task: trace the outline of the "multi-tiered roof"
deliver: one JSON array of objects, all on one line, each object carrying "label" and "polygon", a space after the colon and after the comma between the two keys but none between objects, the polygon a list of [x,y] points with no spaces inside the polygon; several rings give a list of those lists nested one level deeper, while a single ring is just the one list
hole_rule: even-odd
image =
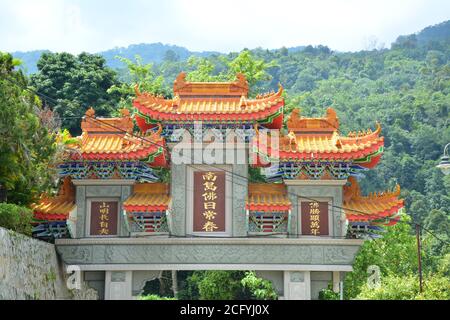
[{"label": "multi-tiered roof", "polygon": [[202,121],[208,123],[230,123],[234,124],[256,122],[263,124],[266,128],[281,128],[283,120],[283,112],[284,100],[282,96],[282,87],[275,93],[271,93],[252,99],[248,97],[248,83],[244,75],[237,73],[237,80],[233,82],[187,82],[185,73],[180,73],[174,83],[173,90],[174,96],[171,100],[149,93],[142,93],[136,90],[136,97],[133,104],[137,111],[136,116],[136,122],[143,132],[153,127],[158,123],[190,123],[194,121]]},{"label": "multi-tiered roof", "polygon": [[134,124],[129,111],[125,109],[121,111],[122,117],[114,118],[96,118],[94,109],[90,108],[83,119],[81,124],[82,132],[81,136],[77,137],[78,143],[71,146],[75,150],[71,154],[71,159],[76,160],[141,160],[147,162],[149,165],[157,167],[167,165],[165,142],[163,138],[159,136],[159,132],[147,135],[137,135],[133,133]]},{"label": "multi-tiered roof", "polygon": [[384,143],[384,138],[380,136],[381,127],[377,122],[377,127],[374,131],[368,130],[364,132],[354,133],[344,136],[339,131],[339,121],[335,111],[331,108],[327,109],[326,117],[320,118],[314,118],[300,117],[300,109],[294,109],[287,122],[287,126],[288,134],[280,138],[279,145],[276,146],[279,150],[272,150],[271,139],[265,141],[255,140],[255,150],[266,160],[271,161],[271,155],[278,154],[279,158],[273,160],[290,163],[335,161],[352,162],[366,168],[373,168],[379,161],[382,154]]}]

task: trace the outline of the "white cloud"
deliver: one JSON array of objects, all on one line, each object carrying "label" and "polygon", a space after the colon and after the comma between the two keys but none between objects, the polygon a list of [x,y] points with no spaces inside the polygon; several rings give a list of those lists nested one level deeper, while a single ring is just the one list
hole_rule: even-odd
[{"label": "white cloud", "polygon": [[81,51],[97,52],[116,46],[124,46],[135,43],[163,42],[185,46],[192,50],[211,50],[226,51],[257,47],[274,48],[312,44],[324,44],[336,50],[360,50],[367,45],[368,39],[375,38],[389,46],[398,35],[413,33],[425,27],[448,19],[450,15],[450,2],[445,0],[373,0],[333,0],[300,1],[278,0],[190,0],[156,1],[134,0],[125,1],[87,0],[0,0],[0,50],[13,51],[20,50],[45,49],[77,53]]}]

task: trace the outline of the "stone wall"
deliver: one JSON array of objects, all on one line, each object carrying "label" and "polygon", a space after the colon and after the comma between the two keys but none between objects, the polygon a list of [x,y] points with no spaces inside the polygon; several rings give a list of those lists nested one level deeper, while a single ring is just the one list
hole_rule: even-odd
[{"label": "stone wall", "polygon": [[54,245],[25,236],[5,229],[0,227],[0,299],[18,299],[22,300],[29,299],[97,299],[97,295],[95,291],[82,285],[84,289],[80,290],[69,291],[66,286],[66,278],[58,258]]}]

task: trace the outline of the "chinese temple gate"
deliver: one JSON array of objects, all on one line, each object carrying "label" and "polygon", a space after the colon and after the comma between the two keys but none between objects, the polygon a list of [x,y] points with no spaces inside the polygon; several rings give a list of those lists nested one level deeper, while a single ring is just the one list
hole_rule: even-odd
[{"label": "chinese temple gate", "polygon": [[[34,207],[35,221],[34,236],[43,239],[54,239],[63,264],[79,266],[88,285],[98,290],[103,299],[130,299],[140,294],[146,281],[154,279],[163,270],[256,270],[257,274],[272,281],[278,291],[280,299],[317,299],[319,291],[332,283],[334,291],[338,289],[345,273],[351,271],[354,258],[364,239],[375,236],[383,226],[395,224],[404,201],[398,198],[400,190],[361,195],[358,183],[364,172],[376,166],[382,155],[384,143],[379,123],[375,130],[342,135],[339,130],[339,120],[334,110],[329,107],[324,118],[305,118],[296,108],[286,121],[287,134],[282,134],[284,103],[281,85],[278,91],[249,98],[247,80],[239,73],[235,82],[188,82],[182,72],[174,82],[173,99],[168,99],[136,90],[133,116],[125,109],[119,118],[97,118],[93,109],[89,109],[81,123],[82,132],[59,167],[62,182],[57,197],[44,197]],[[249,166],[260,169],[267,182],[257,183],[249,181]],[[161,168],[170,169],[170,181],[161,182]],[[134,123],[140,128],[138,133],[133,131]]]}]

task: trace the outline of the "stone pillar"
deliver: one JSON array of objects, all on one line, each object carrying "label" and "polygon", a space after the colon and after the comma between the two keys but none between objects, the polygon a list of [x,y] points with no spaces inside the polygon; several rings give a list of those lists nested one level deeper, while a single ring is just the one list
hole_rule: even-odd
[{"label": "stone pillar", "polygon": [[333,291],[337,293],[338,293],[340,288],[339,289],[340,281],[340,272],[338,271],[333,271]]},{"label": "stone pillar", "polygon": [[232,196],[232,235],[236,237],[247,236],[246,223],[246,214],[245,205],[248,192],[248,164],[237,164],[233,165],[232,186],[232,195],[226,195],[228,196]]},{"label": "stone pillar", "polygon": [[132,271],[106,271],[105,278],[105,300],[132,300]]},{"label": "stone pillar", "polygon": [[186,198],[187,194],[186,177],[187,179],[186,164],[174,164],[172,161],[171,170],[171,185],[170,183],[172,201],[170,214],[170,218],[171,224],[169,225],[171,233],[176,236],[182,236],[186,235],[186,224],[187,200]]},{"label": "stone pillar", "polygon": [[81,185],[77,185],[79,186],[76,186],[76,203],[77,207],[76,228],[76,235],[73,235],[77,238],[81,238],[85,237],[85,233],[86,213],[87,209],[86,202],[86,186]]},{"label": "stone pillar", "polygon": [[128,219],[124,216],[124,212],[122,206],[123,202],[132,194],[132,186],[128,185],[125,185],[121,187],[121,200],[120,198],[121,204],[119,210],[119,215],[118,219],[119,227],[119,231],[118,229],[119,236],[130,236],[130,232],[128,230],[126,225],[127,221],[124,220]]},{"label": "stone pillar", "polygon": [[311,286],[310,271],[284,271],[284,300],[311,300]]}]

